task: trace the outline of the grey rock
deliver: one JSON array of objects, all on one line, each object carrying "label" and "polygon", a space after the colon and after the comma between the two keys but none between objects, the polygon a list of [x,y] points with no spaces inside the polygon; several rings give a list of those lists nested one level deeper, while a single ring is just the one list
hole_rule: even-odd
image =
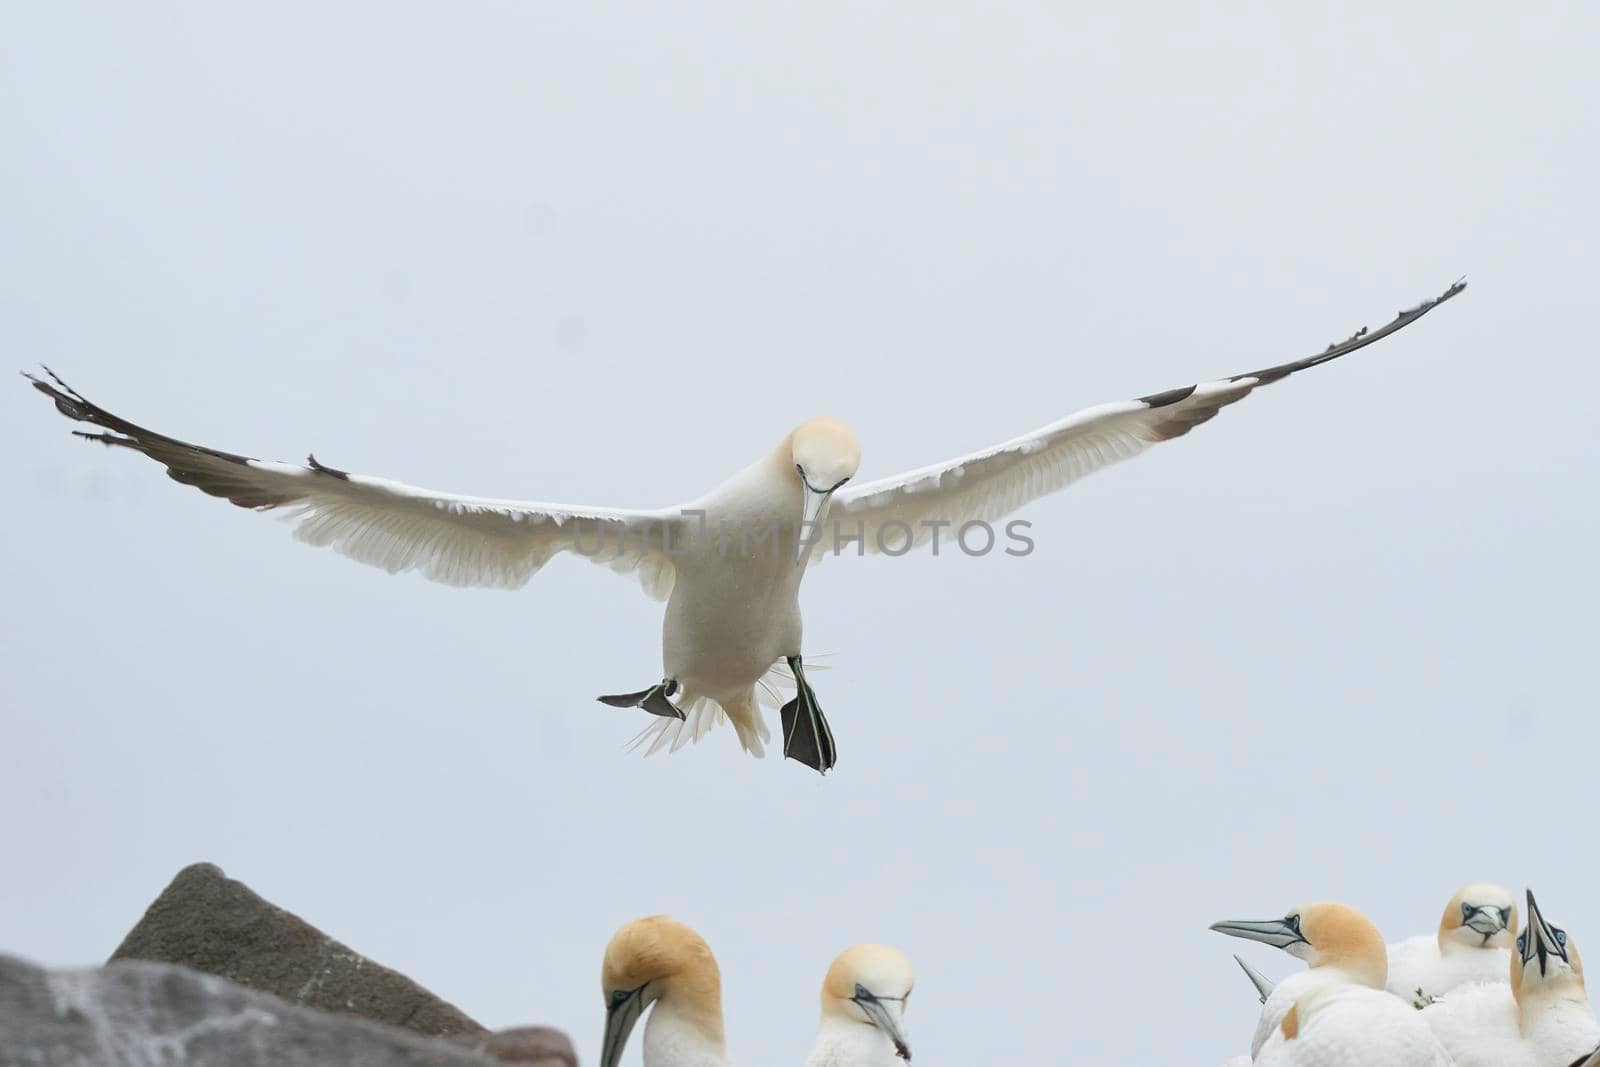
[{"label": "grey rock", "polygon": [[405,1030],[293,1005],[280,998],[171,964],[130,961],[114,962],[99,970],[51,971],[15,957],[0,955],[0,1067],[379,1067],[502,1067],[498,1062],[449,1040],[424,1038]]},{"label": "grey rock", "polygon": [[111,956],[112,961],[136,959],[177,964],[277,996],[292,1003],[326,1011],[351,1014],[430,1036],[459,1035],[476,1037],[487,1034],[485,1028],[401,974],[374,963],[294,915],[270,903],[211,863],[198,863],[181,870]]},{"label": "grey rock", "polygon": [[569,1039],[563,1032],[549,1027],[529,1026],[502,1030],[478,1039],[460,1039],[475,1051],[486,1054],[502,1062],[531,1067],[578,1067],[577,1057]]}]

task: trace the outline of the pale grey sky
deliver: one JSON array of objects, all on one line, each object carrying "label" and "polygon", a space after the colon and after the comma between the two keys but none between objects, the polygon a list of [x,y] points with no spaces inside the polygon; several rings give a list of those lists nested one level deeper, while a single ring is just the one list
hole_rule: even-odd
[{"label": "pale grey sky", "polygon": [[[1600,938],[1591,837],[1597,441],[1595,9],[1592,5],[1231,6],[1071,10],[1062,5],[817,5],[271,4],[55,2],[0,9],[0,349],[18,370],[44,360],[90,397],[159,431],[267,458],[303,457],[453,491],[630,506],[667,504],[702,491],[818,412],[856,424],[873,477],[992,443],[1081,408],[1303,355],[1469,276],[1468,293],[1388,342],[1257,394],[1191,435],[1028,508],[1034,555],[830,561],[807,578],[807,649],[836,654],[816,685],[840,744],[835,774],[744,756],[728,729],[669,759],[621,752],[645,717],[593,702],[657,677],[660,611],[629,582],[562,558],[518,594],[445,589],[298,545],[279,524],[173,484],[151,463],[85,446],[20,378],[1,392],[4,589],[0,947],[58,965],[102,959],[179,866],[203,858],[490,1023],[564,1026],[592,1064],[602,1023],[599,954],[621,921],[666,910],[700,929],[720,956],[735,1063],[800,1063],[813,1035],[816,989],[834,952],[864,939],[901,946],[921,972],[911,1018],[917,1062],[1211,1063],[1247,1047],[1256,1001],[1208,923],[1332,897],[1363,907],[1392,939],[1430,929],[1450,892],[1469,879],[1529,884],[1577,941]],[[1271,976],[1299,965],[1264,949],[1251,957]]]}]

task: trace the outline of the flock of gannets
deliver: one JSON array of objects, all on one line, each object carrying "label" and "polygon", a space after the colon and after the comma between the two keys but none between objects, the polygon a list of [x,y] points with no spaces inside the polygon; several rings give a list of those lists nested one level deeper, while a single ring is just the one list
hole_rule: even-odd
[{"label": "flock of gannets", "polygon": [[777,701],[772,681],[792,682],[796,694],[780,707],[784,754],[824,773],[836,764],[835,740],[804,672],[799,589],[807,561],[831,551],[900,553],[941,537],[974,554],[995,548],[992,523],[1098,469],[1184,434],[1262,386],[1355,351],[1405,327],[1465,288],[1459,281],[1443,294],[1313,356],[1252,372],[1088,409],[988,449],[850,488],[861,454],[852,430],[834,419],[815,418],[794,429],[769,453],[698,499],[676,507],[634,510],[478,498],[424,490],[381,478],[350,474],[309,458],[304,466],[262,461],[176,440],[120,418],[84,398],[47,370],[49,381],[27,376],[63,415],[106,432],[78,432],[82,437],[139,452],[165,465],[171,478],[246,508],[285,509],[298,538],[393,572],[416,570],[428,578],[458,586],[521,587],[554,555],[568,550],[639,577],[649,595],[667,600],[663,630],[663,676],[637,692],[599,698],[609,706],[640,708],[658,718],[641,735],[651,750],[695,741],[727,717],[745,750],[760,756],[769,734],[757,700]]},{"label": "flock of gannets", "polygon": [[[627,923],[613,937],[604,954],[601,983],[606,1012],[600,1067],[617,1067],[639,1018],[653,1005],[643,1036],[643,1067],[728,1067],[723,1024],[720,971],[711,949],[695,930],[667,916],[654,916]],[[890,1067],[898,1060],[912,1060],[904,1016],[915,979],[909,961],[900,952],[882,945],[859,945],[845,950],[830,965],[821,990],[821,1020],[805,1067]]]},{"label": "flock of gannets", "polygon": [[1436,933],[1386,946],[1376,927],[1361,913],[1343,904],[1317,903],[1294,909],[1279,920],[1216,922],[1212,930],[1278,947],[1306,963],[1308,968],[1274,985],[1240,960],[1263,1002],[1249,1056],[1232,1059],[1224,1067],[1356,1067],[1600,1067],[1600,1026],[1587,995],[1577,946],[1563,929],[1551,925],[1527,890],[1527,928],[1519,933],[1516,900],[1509,890],[1493,884],[1472,884],[1458,891],[1447,905]]}]

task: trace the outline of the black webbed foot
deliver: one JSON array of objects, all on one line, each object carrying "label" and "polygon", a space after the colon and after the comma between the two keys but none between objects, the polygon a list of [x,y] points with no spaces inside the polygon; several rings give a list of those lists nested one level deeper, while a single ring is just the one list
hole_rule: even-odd
[{"label": "black webbed foot", "polygon": [[787,659],[796,681],[796,697],[782,707],[780,712],[784,741],[784,755],[800,762],[824,774],[835,766],[836,750],[831,730],[811,688],[805,679],[801,658],[793,655]]},{"label": "black webbed foot", "polygon": [[682,720],[686,720],[686,714],[668,699],[679,689],[677,680],[667,679],[638,693],[615,695],[603,695],[597,698],[600,702],[613,707],[639,707],[654,715]]}]

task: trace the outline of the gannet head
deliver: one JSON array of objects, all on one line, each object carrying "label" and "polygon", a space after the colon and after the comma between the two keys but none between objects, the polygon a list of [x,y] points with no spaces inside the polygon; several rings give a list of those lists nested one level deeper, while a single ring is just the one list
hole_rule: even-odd
[{"label": "gannet head", "polygon": [[1441,917],[1437,937],[1441,953],[1461,949],[1508,948],[1515,938],[1518,928],[1516,900],[1510,890],[1492,883],[1474,883],[1461,888],[1449,901]]},{"label": "gannet head", "polygon": [[601,982],[607,1010],[600,1067],[617,1067],[632,1031],[645,1009],[658,1000],[670,1001],[685,1018],[700,1025],[708,1037],[720,1044],[723,1035],[719,968],[707,943],[691,928],[667,916],[655,916],[632,921],[618,930],[605,950]]},{"label": "gannet head", "polygon": [[833,962],[822,985],[821,1002],[823,1020],[841,1019],[877,1027],[894,1046],[896,1054],[909,1062],[911,1058],[904,1017],[915,976],[908,959],[898,951],[883,945],[867,944],[846,949]]},{"label": "gannet head", "polygon": [[1382,990],[1387,979],[1387,951],[1381,935],[1373,924],[1360,912],[1343,904],[1324,902],[1306,905],[1292,910],[1281,919],[1258,921],[1226,921],[1213,924],[1209,929],[1277,947],[1315,967],[1332,967],[1343,971],[1356,983]]},{"label": "gannet head", "polygon": [[1546,996],[1572,996],[1587,1000],[1582,963],[1575,944],[1563,929],[1553,926],[1540,911],[1530,890],[1526,892],[1527,928],[1517,936],[1514,950],[1511,955],[1511,988],[1520,1010],[1525,1011],[1530,1002]]},{"label": "gannet head", "polygon": [[831,495],[857,472],[860,460],[860,447],[852,431],[841,421],[827,417],[816,417],[802,424],[791,433],[788,439],[790,457],[803,495],[802,532],[808,531],[823,520]]}]

